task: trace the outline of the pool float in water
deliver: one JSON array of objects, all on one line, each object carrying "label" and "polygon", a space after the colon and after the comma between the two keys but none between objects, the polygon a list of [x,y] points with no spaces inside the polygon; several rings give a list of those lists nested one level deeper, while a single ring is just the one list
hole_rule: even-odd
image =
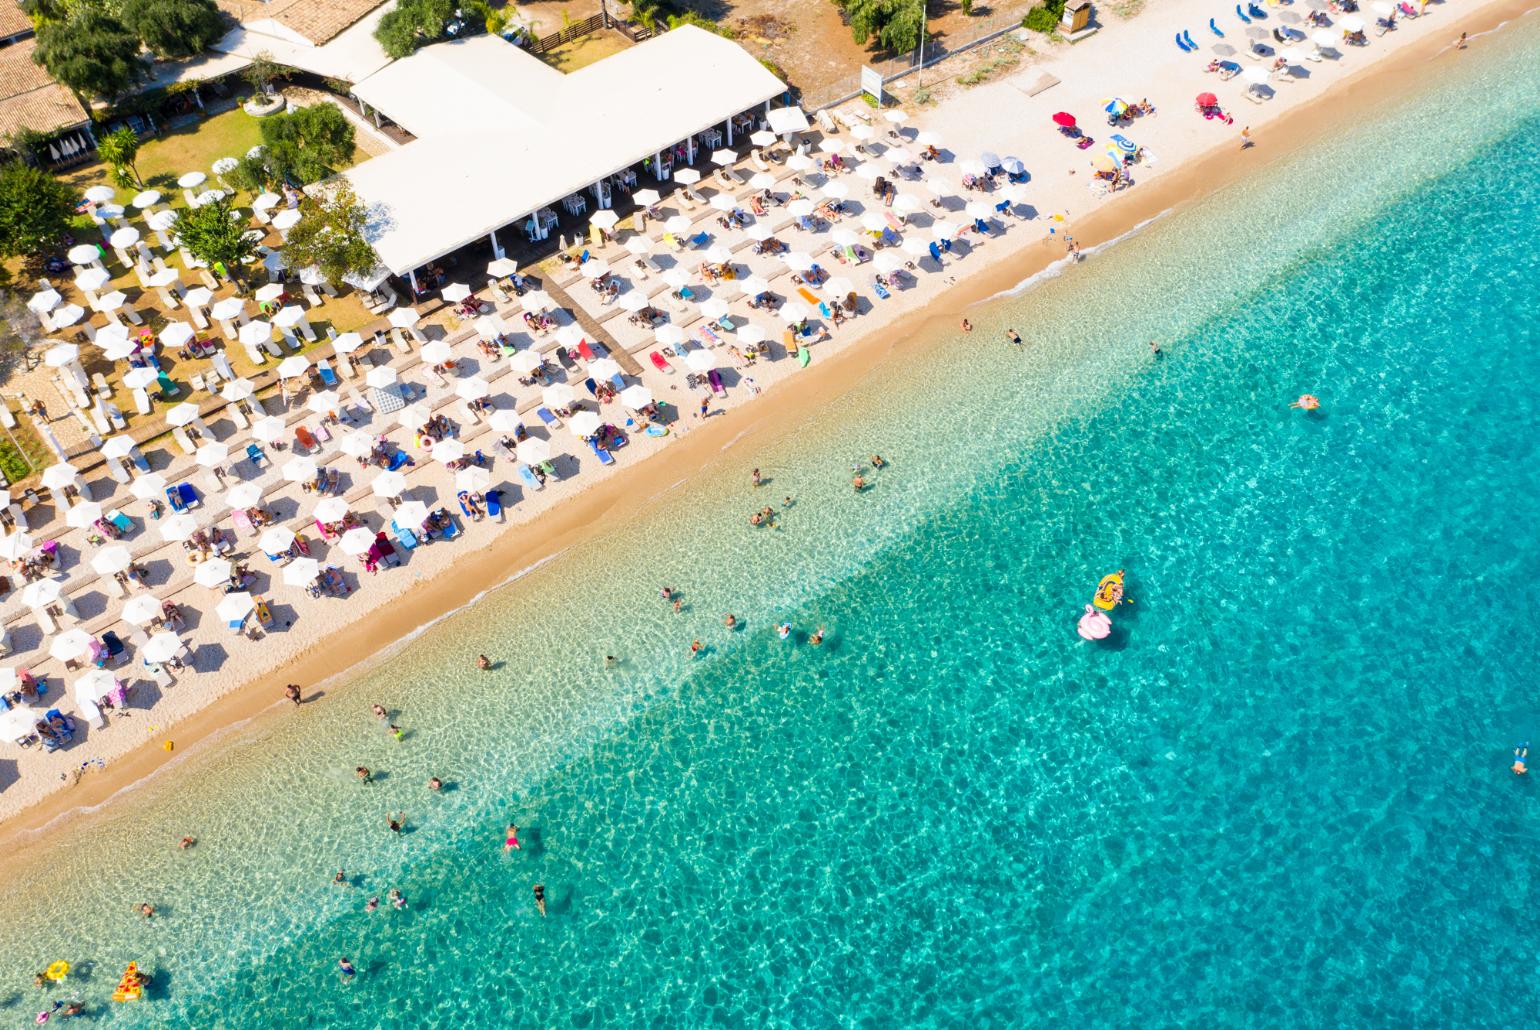
[{"label": "pool float in water", "polygon": [[1123,570],[1102,577],[1092,602],[1097,608],[1110,611],[1122,600],[1124,592],[1123,586],[1124,578]]},{"label": "pool float in water", "polygon": [[1112,624],[1109,617],[1088,603],[1085,607],[1085,614],[1078,620],[1077,631],[1081,637],[1088,640],[1098,640],[1105,639],[1111,632]]},{"label": "pool float in water", "polygon": [[45,976],[49,981],[56,982],[62,982],[67,976],[70,970],[70,966],[68,962],[63,960],[57,960],[49,965],[45,971]]},{"label": "pool float in water", "polygon": [[138,970],[136,962],[130,962],[112,995],[113,1000],[119,1002],[135,1001],[141,999],[146,981],[144,976]]}]

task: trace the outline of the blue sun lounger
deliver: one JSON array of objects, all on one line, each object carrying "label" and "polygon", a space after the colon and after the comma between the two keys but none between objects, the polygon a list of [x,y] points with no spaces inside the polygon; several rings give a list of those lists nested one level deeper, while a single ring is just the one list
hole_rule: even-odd
[{"label": "blue sun lounger", "polygon": [[1221,38],[1225,36],[1224,32],[1219,29],[1214,18],[1209,19],[1209,26],[1214,35]]},{"label": "blue sun lounger", "polygon": [[198,504],[199,500],[196,490],[188,483],[183,482],[166,488],[165,493],[169,504],[174,512],[181,513]]},{"label": "blue sun lounger", "polygon": [[1235,8],[1236,13],[1242,22],[1249,24],[1251,23],[1251,19],[1245,12],[1240,4],[1237,4]]},{"label": "blue sun lounger", "polygon": [[537,491],[543,489],[543,484],[535,475],[527,464],[519,463],[516,467],[516,473],[520,481],[527,489]]},{"label": "blue sun lounger", "polygon": [[1190,52],[1190,48],[1186,44],[1183,39],[1181,33],[1174,34],[1174,40],[1177,46],[1184,52]]},{"label": "blue sun lounger", "polygon": [[559,421],[553,413],[545,406],[540,406],[537,410],[537,415],[547,428],[555,428],[559,425]]},{"label": "blue sun lounger", "polygon": [[401,526],[393,519],[390,524],[393,535],[397,543],[405,550],[412,550],[417,546],[418,542],[417,538],[411,530]]},{"label": "blue sun lounger", "polygon": [[338,385],[339,381],[337,376],[330,366],[328,361],[324,360],[317,361],[315,367],[325,387],[329,389],[335,389]]},{"label": "blue sun lounger", "polygon": [[702,231],[690,237],[689,241],[691,245],[697,248],[702,248],[708,246],[710,242],[710,235],[706,232]]},{"label": "blue sun lounger", "polygon": [[486,491],[485,496],[488,517],[500,517],[502,513],[501,494],[500,490],[493,489]]},{"label": "blue sun lounger", "polygon": [[443,540],[450,540],[454,539],[458,536],[460,531],[458,525],[451,515],[444,527],[442,531],[442,536]]},{"label": "blue sun lounger", "polygon": [[134,530],[134,523],[131,518],[117,509],[113,509],[105,513],[106,520],[122,533],[126,534]]},{"label": "blue sun lounger", "polygon": [[268,459],[262,449],[255,443],[251,443],[247,445],[245,452],[246,458],[259,470]]},{"label": "blue sun lounger", "polygon": [[150,464],[146,456],[136,448],[129,455],[130,460],[139,471],[143,473],[148,473],[152,471]]},{"label": "blue sun lounger", "polygon": [[941,252],[937,243],[933,241],[928,244],[928,250],[931,257],[939,263],[941,260]]},{"label": "blue sun lounger", "polygon": [[885,286],[874,278],[873,283],[873,290],[879,298],[885,300],[890,298],[891,294]]},{"label": "blue sun lounger", "polygon": [[389,471],[395,471],[405,466],[414,464],[412,457],[405,451],[399,449],[392,454],[388,467]]},{"label": "blue sun lounger", "polygon": [[613,456],[605,449],[599,446],[596,439],[591,438],[588,442],[593,452],[603,466],[609,466],[615,463]]}]

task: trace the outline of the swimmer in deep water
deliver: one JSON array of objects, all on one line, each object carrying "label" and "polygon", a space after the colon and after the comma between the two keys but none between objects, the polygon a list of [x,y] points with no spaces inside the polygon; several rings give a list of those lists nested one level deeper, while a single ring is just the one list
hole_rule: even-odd
[{"label": "swimmer in deep water", "polygon": [[735,616],[731,613],[726,613],[724,617],[724,624],[726,628],[732,629],[736,627],[737,621]]},{"label": "swimmer in deep water", "polygon": [[690,646],[690,654],[692,658],[696,657],[703,651],[704,647],[703,643],[698,640],[693,640]]},{"label": "swimmer in deep water", "polygon": [[788,622],[777,625],[777,632],[780,640],[788,640],[792,632],[792,625]]},{"label": "swimmer in deep water", "polygon": [[366,905],[366,912],[374,912],[378,910],[380,902],[380,898],[376,897],[371,897]]},{"label": "swimmer in deep water", "polygon": [[1310,394],[1303,394],[1294,402],[1289,407],[1309,411],[1317,410],[1320,406],[1320,402],[1318,398]]},{"label": "swimmer in deep water", "polygon": [[1514,761],[1511,767],[1512,771],[1517,775],[1522,775],[1527,773],[1527,761],[1528,743],[1527,741],[1515,747],[1514,752]]},{"label": "swimmer in deep water", "polygon": [[356,973],[356,969],[349,959],[345,955],[338,960],[338,969],[343,982],[349,981]]},{"label": "swimmer in deep water", "polygon": [[509,823],[505,833],[505,838],[504,849],[505,853],[516,849],[521,850],[521,846],[517,836],[518,828],[515,824]]},{"label": "swimmer in deep water", "polygon": [[427,783],[427,787],[430,791],[439,792],[443,786],[442,781],[439,777],[435,776],[428,779]]},{"label": "swimmer in deep water", "polygon": [[809,643],[813,645],[820,645],[823,641],[825,631],[823,627],[819,627],[809,638]]},{"label": "swimmer in deep water", "polygon": [[543,885],[538,883],[533,886],[534,899],[537,909],[543,918],[546,914],[546,910],[545,893]]}]

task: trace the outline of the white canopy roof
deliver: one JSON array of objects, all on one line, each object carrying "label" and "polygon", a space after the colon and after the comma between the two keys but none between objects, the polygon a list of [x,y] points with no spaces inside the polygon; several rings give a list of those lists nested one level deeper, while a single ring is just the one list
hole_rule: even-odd
[{"label": "white canopy roof", "polygon": [[726,119],[783,93],[786,87],[739,45],[693,26],[680,27],[565,76],[497,36],[482,36],[432,45],[356,84],[355,94],[421,138],[348,171],[347,176],[370,213],[371,241],[383,263],[398,275],[422,265]]}]

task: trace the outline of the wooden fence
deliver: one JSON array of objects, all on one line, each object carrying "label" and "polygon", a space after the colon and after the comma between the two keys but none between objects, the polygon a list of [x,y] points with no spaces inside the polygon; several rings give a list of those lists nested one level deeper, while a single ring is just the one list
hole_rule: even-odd
[{"label": "wooden fence", "polygon": [[578,22],[574,22],[555,33],[532,40],[526,48],[532,54],[541,54],[565,43],[581,38],[606,27],[607,18],[602,14],[598,14]]}]

